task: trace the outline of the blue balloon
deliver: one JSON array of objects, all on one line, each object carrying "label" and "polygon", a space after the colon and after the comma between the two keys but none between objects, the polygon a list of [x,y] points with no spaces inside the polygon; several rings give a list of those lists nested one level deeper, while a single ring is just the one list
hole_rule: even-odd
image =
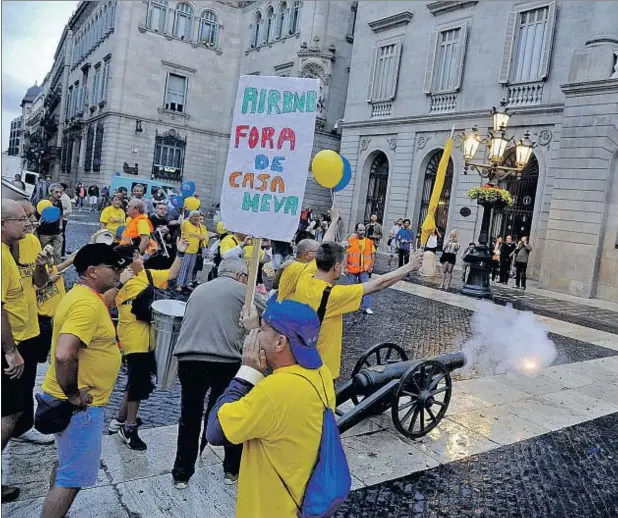
[{"label": "blue balloon", "polygon": [[116,232],[116,236],[120,238],[122,235],[125,229],[125,226],[123,225],[119,227],[118,228]]},{"label": "blue balloon", "polygon": [[58,207],[52,206],[53,207],[48,207],[42,211],[41,216],[41,221],[45,223],[53,223],[58,222],[61,218],[61,212]]},{"label": "blue balloon", "polygon": [[344,156],[340,156],[344,164],[343,176],[339,183],[333,188],[333,192],[338,192],[344,189],[350,183],[352,176],[351,170],[351,166],[348,160]]},{"label": "blue balloon", "polygon": [[173,195],[170,200],[173,207],[178,208],[182,206],[184,202],[184,200],[183,196],[177,195]]},{"label": "blue balloon", "polygon": [[182,182],[180,186],[180,190],[181,194],[185,197],[189,197],[193,195],[195,191],[196,187],[194,182],[192,181],[187,180]]},{"label": "blue balloon", "polygon": [[121,172],[117,172],[116,171],[115,176],[121,176]]}]

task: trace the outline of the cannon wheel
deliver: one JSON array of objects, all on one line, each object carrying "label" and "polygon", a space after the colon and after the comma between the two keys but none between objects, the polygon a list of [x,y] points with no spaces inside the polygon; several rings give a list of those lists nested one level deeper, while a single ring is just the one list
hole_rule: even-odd
[{"label": "cannon wheel", "polygon": [[409,368],[403,376],[395,393],[391,410],[393,422],[398,431],[408,438],[415,439],[424,436],[438,424],[445,414],[451,399],[452,387],[452,380],[450,374],[441,363],[433,360],[428,360]]},{"label": "cannon wheel", "polygon": [[[388,342],[373,346],[366,351],[359,359],[355,365],[350,377],[352,378],[364,368],[390,364],[408,360],[407,355],[402,347],[397,344]],[[351,399],[356,406],[363,398],[362,396],[352,395]]]}]

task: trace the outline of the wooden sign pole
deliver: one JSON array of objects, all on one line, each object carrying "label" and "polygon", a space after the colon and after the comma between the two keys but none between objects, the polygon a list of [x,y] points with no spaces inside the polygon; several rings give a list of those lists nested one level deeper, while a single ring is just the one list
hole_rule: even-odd
[{"label": "wooden sign pole", "polygon": [[248,282],[245,299],[245,305],[247,313],[250,314],[254,299],[257,275],[261,252],[262,238],[254,238],[253,241],[252,255],[250,259],[249,265]]}]

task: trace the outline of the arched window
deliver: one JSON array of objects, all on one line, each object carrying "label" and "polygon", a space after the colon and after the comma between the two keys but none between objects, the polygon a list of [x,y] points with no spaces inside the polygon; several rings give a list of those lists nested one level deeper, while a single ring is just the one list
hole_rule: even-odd
[{"label": "arched window", "polygon": [[253,24],[251,25],[250,44],[250,48],[255,48],[259,46],[259,38],[261,29],[262,21],[262,14],[258,11],[255,16]]},{"label": "arched window", "polygon": [[95,43],[96,43],[102,39],[102,21],[101,17],[97,14],[95,18],[95,32],[96,34],[95,39]]},{"label": "arched window", "polygon": [[378,221],[383,221],[388,183],[389,169],[388,158],[383,152],[379,152],[373,161],[370,170],[365,209],[364,221],[369,222],[372,214],[378,215]]},{"label": "arched window", "polygon": [[147,27],[156,32],[165,32],[167,8],[167,0],[151,0],[148,5]]},{"label": "arched window", "polygon": [[275,39],[281,39],[284,34],[284,29],[287,18],[287,2],[281,2],[277,16],[276,28],[275,33]]},{"label": "arched window", "polygon": [[301,2],[297,0],[293,4],[291,14],[289,29],[289,34],[291,35],[296,34],[299,30],[299,29]]},{"label": "arched window", "polygon": [[209,47],[218,48],[219,44],[219,23],[217,15],[214,11],[208,10],[204,10],[200,18],[199,35],[199,42]]},{"label": "arched window", "polygon": [[191,29],[193,17],[193,8],[187,4],[182,3],[177,6],[175,13],[173,35],[178,38],[185,40],[191,40]]},{"label": "arched window", "polygon": [[[443,151],[435,151],[431,157],[426,167],[425,172],[418,225],[414,230],[418,230],[424,221],[429,209],[430,199],[435,182],[439,164]],[[440,233],[444,236],[447,229],[448,217],[453,177],[453,160],[449,158],[445,179],[437,210],[436,209],[435,218],[436,225]]]},{"label": "arched window", "polygon": [[108,4],[109,22],[108,27],[110,28],[114,28],[115,26],[115,15],[117,2],[109,2]]},{"label": "arched window", "polygon": [[273,8],[270,6],[266,12],[266,29],[264,32],[264,37],[263,42],[266,43],[272,41],[274,33],[275,17]]}]

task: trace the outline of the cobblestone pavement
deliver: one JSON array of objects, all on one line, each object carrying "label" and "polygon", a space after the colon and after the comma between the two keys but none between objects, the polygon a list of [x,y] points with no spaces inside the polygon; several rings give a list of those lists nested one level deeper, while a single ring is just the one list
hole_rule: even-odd
[{"label": "cobblestone pavement", "polygon": [[[556,299],[497,285],[491,285],[492,299],[496,304],[505,305],[510,302],[515,309],[531,311],[537,314],[612,333],[618,334],[618,313],[607,309],[598,308],[563,300]],[[410,277],[409,281],[421,285],[434,288],[438,287],[440,283],[440,276],[424,277],[415,274]],[[393,260],[393,266],[388,266],[388,256],[384,254],[378,254],[376,262],[376,273],[385,273],[394,269],[397,264]],[[463,284],[460,271],[455,271],[450,292],[459,294]],[[514,280],[510,279],[510,285],[514,287]]]},{"label": "cobblestone pavement", "polygon": [[385,518],[484,517],[567,518],[585,516],[592,518],[616,518],[618,512],[618,414],[612,414],[601,418],[537,437],[401,478],[353,491],[336,516],[340,518]]}]

